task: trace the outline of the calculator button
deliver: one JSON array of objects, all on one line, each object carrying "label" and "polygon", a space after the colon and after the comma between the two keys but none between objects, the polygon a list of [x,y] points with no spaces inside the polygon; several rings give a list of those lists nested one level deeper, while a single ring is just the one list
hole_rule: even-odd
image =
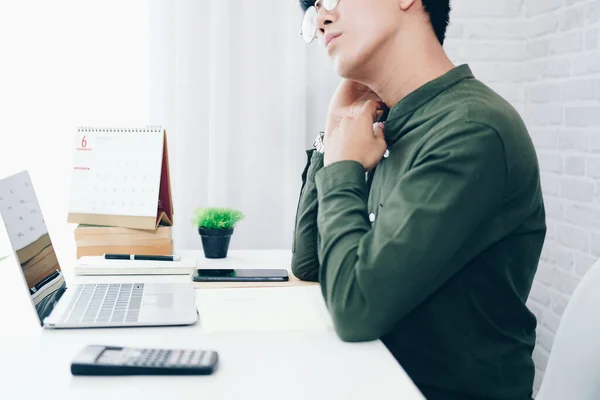
[{"label": "calculator button", "polygon": [[167,359],[166,364],[168,366],[173,366],[178,364],[181,356],[182,352],[181,350],[172,350],[170,354]]},{"label": "calculator button", "polygon": [[180,360],[180,364],[183,366],[188,366],[193,352],[189,350],[185,350]]},{"label": "calculator button", "polygon": [[212,358],[212,353],[207,351],[204,353],[199,365],[203,366],[207,366],[210,365],[210,362]]},{"label": "calculator button", "polygon": [[153,363],[157,361],[160,356],[160,351],[154,351],[151,356],[150,361],[151,362]]},{"label": "calculator button", "polygon": [[145,352],[144,350],[143,356],[142,356],[140,361],[141,365],[148,365],[153,355],[154,350],[146,350]]},{"label": "calculator button", "polygon": [[121,358],[126,365],[134,365],[135,362],[137,358],[135,353],[133,351],[129,350],[123,350],[121,354]]},{"label": "calculator button", "polygon": [[165,352],[164,351],[160,351],[157,355],[153,362],[154,366],[162,365],[164,361],[163,359],[164,357]]},{"label": "calculator button", "polygon": [[155,366],[160,366],[162,367],[165,363],[167,359],[169,351],[161,350],[157,359],[155,360],[154,365]]},{"label": "calculator button", "polygon": [[201,359],[204,352],[202,351],[195,351],[190,362],[190,364],[194,365],[198,365]]}]

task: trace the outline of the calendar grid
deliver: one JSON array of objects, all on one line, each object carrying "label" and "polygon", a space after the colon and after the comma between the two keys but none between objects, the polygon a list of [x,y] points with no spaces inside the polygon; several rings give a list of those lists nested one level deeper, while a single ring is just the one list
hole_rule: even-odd
[{"label": "calendar grid", "polygon": [[91,128],[79,128],[76,140],[75,163],[73,174],[70,212],[82,214],[117,215],[130,216],[155,217],[157,212],[162,153],[162,131],[157,129],[137,129]]},{"label": "calendar grid", "polygon": [[69,210],[69,221],[80,223],[97,223],[101,221],[119,226],[134,227],[142,219],[145,226],[155,225],[160,217],[161,177],[164,157],[166,157],[166,132],[160,126],[143,128],[135,127],[82,127],[78,128],[74,144],[74,163],[72,174]]}]

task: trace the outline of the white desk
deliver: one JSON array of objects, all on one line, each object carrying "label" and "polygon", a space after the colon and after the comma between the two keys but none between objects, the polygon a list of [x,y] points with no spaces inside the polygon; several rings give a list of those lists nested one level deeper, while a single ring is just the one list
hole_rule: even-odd
[{"label": "white desk", "polygon": [[[343,343],[335,334],[317,286],[277,288],[223,289],[200,289],[196,291],[200,320],[197,325],[185,327],[64,330],[44,330],[39,327],[13,258],[0,263],[3,278],[0,282],[0,399],[38,398],[43,399],[195,399],[419,399],[424,399],[409,378],[381,342]],[[132,346],[213,349],[220,353],[220,366],[213,375],[192,377],[179,376],[101,377],[75,377],[70,374],[70,361],[83,346],[93,343]],[[231,251],[227,260],[209,260],[210,265],[288,268],[290,259],[288,251]],[[127,281],[186,280],[185,276],[117,277],[73,277],[72,266],[63,263],[62,268],[68,283],[99,281]]]}]

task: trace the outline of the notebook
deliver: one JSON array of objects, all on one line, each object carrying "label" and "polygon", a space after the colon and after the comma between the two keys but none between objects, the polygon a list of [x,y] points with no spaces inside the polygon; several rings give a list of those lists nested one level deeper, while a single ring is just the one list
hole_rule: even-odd
[{"label": "notebook", "polygon": [[160,224],[169,226],[173,225],[173,208],[171,194],[166,131],[161,127],[128,128],[120,127],[79,127],[77,131],[74,146],[74,164],[72,172],[70,199],[67,222],[71,223],[153,230]]},{"label": "notebook", "polygon": [[105,260],[103,256],[84,256],[78,259],[74,267],[74,271],[76,275],[190,275],[197,269],[196,260],[193,256],[182,256],[180,261],[152,261],[130,260]]}]

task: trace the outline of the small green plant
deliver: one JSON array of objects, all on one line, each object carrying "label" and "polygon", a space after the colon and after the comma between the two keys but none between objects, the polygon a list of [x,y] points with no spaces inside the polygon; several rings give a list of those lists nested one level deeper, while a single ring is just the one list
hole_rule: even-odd
[{"label": "small green plant", "polygon": [[229,229],[235,227],[236,224],[245,217],[243,213],[237,210],[229,208],[206,207],[196,209],[196,215],[192,222],[194,223],[197,228],[214,229]]}]

